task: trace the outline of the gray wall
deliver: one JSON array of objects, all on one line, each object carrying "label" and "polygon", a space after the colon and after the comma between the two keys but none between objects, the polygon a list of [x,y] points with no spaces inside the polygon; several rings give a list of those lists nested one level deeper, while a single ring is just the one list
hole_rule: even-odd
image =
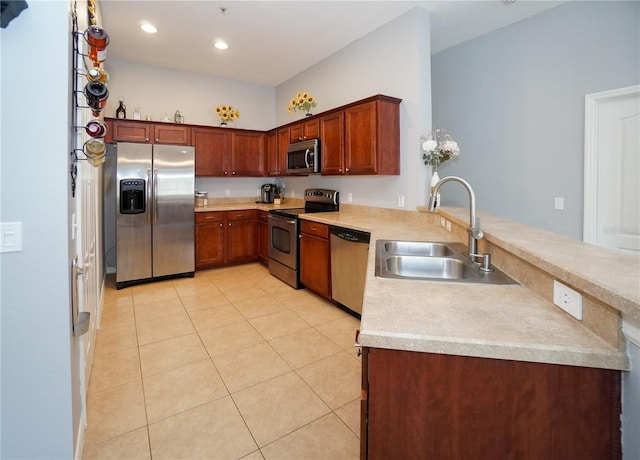
[{"label": "gray wall", "polygon": [[[439,176],[459,175],[469,180],[477,194],[478,208],[496,215],[582,240],[583,214],[584,99],[586,94],[640,83],[640,2],[572,1],[528,19],[432,56],[432,92],[433,126],[444,128],[460,143],[461,156],[444,165]],[[639,387],[640,348],[627,340],[632,371],[623,375],[623,408],[622,421],[624,458],[640,458],[638,431],[640,424],[640,391]],[[443,203],[466,206],[468,197],[462,188],[447,184],[442,193]],[[564,211],[553,210],[554,197],[564,197]]]},{"label": "gray wall", "polygon": [[74,431],[79,422],[78,390],[71,375],[77,375],[77,361],[73,358],[75,342],[71,334],[68,264],[69,256],[68,220],[69,198],[68,185],[70,77],[70,52],[69,1],[30,1],[28,9],[1,31],[1,108],[2,130],[0,160],[0,219],[5,222],[19,221],[23,223],[23,252],[4,253],[0,256],[1,380],[0,418],[1,432],[0,457],[10,459],[72,459],[74,454]]},{"label": "gray wall", "polygon": [[[583,199],[584,95],[640,83],[640,2],[572,1],[523,21],[444,51],[432,56],[432,92],[433,126],[446,129],[461,146],[460,157],[445,164],[440,173],[441,177],[452,174],[464,177],[471,183],[478,196],[478,208],[496,215],[582,240]],[[466,193],[459,187],[447,184],[442,193],[443,204],[467,205]],[[564,197],[564,211],[554,210],[554,197]]]}]

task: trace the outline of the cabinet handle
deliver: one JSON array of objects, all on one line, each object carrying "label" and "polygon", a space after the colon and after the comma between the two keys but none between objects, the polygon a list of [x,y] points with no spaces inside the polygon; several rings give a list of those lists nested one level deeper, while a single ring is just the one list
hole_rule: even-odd
[{"label": "cabinet handle", "polygon": [[221,223],[218,225],[221,227],[223,227],[223,224]]},{"label": "cabinet handle", "polygon": [[157,142],[159,142],[159,139],[157,138],[154,140]]},{"label": "cabinet handle", "polygon": [[342,172],[342,168],[339,168],[339,172]]},{"label": "cabinet handle", "polygon": [[348,168],[346,168],[346,172],[349,172],[351,170]]},{"label": "cabinet handle", "polygon": [[234,175],[237,173],[234,171],[231,173]]},{"label": "cabinet handle", "polygon": [[149,138],[145,138],[145,139],[148,143],[149,139]]},{"label": "cabinet handle", "polygon": [[226,171],[225,170],[224,175],[228,175],[228,172]]},{"label": "cabinet handle", "polygon": [[228,226],[231,226],[233,224],[229,223],[228,222]]},{"label": "cabinet handle", "polygon": [[216,217],[214,216],[207,216],[204,218],[209,219],[213,219]]}]

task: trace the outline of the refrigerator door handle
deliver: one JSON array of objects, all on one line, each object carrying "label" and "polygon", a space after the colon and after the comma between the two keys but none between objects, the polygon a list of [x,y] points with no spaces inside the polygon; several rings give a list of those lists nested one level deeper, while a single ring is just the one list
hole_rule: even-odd
[{"label": "refrigerator door handle", "polygon": [[147,223],[150,224],[151,222],[151,214],[150,210],[149,205],[151,201],[151,169],[147,169],[147,174],[146,195],[146,207],[145,205],[147,216]]},{"label": "refrigerator door handle", "polygon": [[154,176],[153,180],[154,188],[153,198],[154,210],[154,224],[157,223],[158,219],[158,170],[154,168]]}]

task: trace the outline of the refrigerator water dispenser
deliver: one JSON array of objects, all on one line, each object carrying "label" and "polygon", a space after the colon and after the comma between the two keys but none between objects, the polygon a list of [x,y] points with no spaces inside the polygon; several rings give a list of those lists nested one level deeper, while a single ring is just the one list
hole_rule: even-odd
[{"label": "refrigerator water dispenser", "polygon": [[145,212],[146,205],[145,200],[145,180],[139,179],[124,179],[120,181],[120,214],[141,214]]}]

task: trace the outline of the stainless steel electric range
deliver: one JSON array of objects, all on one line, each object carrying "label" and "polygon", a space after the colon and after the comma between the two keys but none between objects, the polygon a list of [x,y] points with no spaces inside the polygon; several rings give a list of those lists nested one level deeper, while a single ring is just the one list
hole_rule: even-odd
[{"label": "stainless steel electric range", "polygon": [[299,259],[299,234],[300,228],[299,215],[308,213],[327,212],[339,211],[339,191],[323,189],[306,189],[305,194],[305,208],[284,209],[270,210],[269,215],[269,269],[270,273],[296,289],[300,288]]}]

